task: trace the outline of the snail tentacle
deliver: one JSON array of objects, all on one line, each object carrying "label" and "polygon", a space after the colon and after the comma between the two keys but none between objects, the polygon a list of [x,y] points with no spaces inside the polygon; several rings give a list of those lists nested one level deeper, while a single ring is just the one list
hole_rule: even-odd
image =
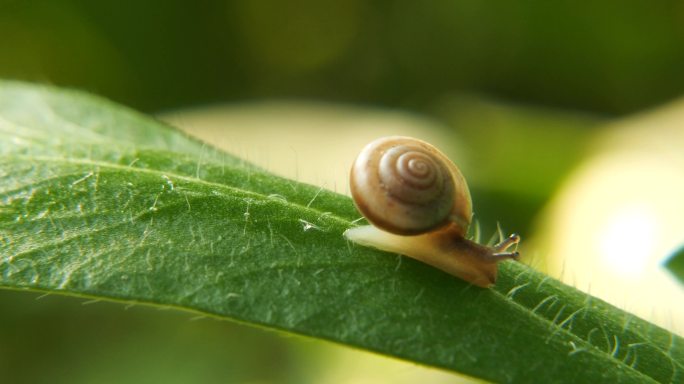
[{"label": "snail tentacle", "polygon": [[499,243],[493,246],[493,247],[496,251],[501,252],[505,251],[512,246],[519,243],[520,241],[520,237],[519,235],[514,233]]}]

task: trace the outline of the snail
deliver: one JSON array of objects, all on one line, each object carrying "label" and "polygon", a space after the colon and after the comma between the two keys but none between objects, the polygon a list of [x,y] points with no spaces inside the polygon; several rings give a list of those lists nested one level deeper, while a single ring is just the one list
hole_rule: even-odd
[{"label": "snail", "polygon": [[497,262],[509,259],[519,259],[518,251],[508,252],[508,248],[520,241],[520,236],[513,234],[494,246],[481,245],[465,237],[472,219],[472,202],[465,179],[456,165],[435,147],[421,140],[409,137],[392,136],[377,139],[365,146],[353,164],[350,175],[350,189],[356,207],[372,225],[355,227],[345,231],[343,236],[355,243],[405,255],[428,264],[480,287],[489,287],[495,283],[497,274]]}]

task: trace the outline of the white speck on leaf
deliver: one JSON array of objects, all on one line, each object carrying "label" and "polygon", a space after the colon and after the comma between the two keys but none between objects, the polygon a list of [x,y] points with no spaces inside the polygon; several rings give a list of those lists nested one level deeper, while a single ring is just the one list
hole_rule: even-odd
[{"label": "white speck on leaf", "polygon": [[[166,182],[166,186],[168,186],[171,192],[172,191],[174,190],[174,185],[172,181],[168,176],[164,175],[162,175],[162,177]],[[162,187],[163,189],[165,188],[163,187]]]},{"label": "white speck on leaf", "polygon": [[154,212],[155,212],[159,209],[156,206],[158,201],[159,195],[157,195],[156,194],[155,199],[152,205],[149,209],[149,211]]},{"label": "white speck on leaf", "polygon": [[246,235],[247,227],[249,223],[250,216],[249,207],[250,209],[251,200],[247,199],[247,204],[245,212],[243,214],[245,220],[245,224],[243,228],[243,236]]},{"label": "white speck on leaf", "polygon": [[318,226],[302,219],[297,220],[301,223],[305,232],[311,230],[309,229],[313,229],[321,231],[322,229]]},{"label": "white speck on leaf", "polygon": [[278,194],[271,194],[267,196],[269,197],[267,198],[277,200],[284,202],[285,204],[287,201],[286,197],[283,196]]}]

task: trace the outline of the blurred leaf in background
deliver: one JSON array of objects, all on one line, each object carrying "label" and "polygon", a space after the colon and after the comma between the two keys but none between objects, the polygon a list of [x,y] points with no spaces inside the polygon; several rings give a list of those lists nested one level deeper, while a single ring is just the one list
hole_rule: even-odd
[{"label": "blurred leaf in background", "polygon": [[646,0],[612,1],[580,6],[573,2],[540,3],[535,1],[478,3],[442,0],[426,3],[409,1],[383,2],[295,0],[284,4],[276,1],[254,2],[245,0],[192,3],[177,1],[128,2],[71,0],[29,2],[6,0],[0,2],[0,76],[74,86],[90,90],[143,110],[152,111],[221,100],[228,101],[269,97],[300,97],[414,108],[428,105],[443,94],[458,91],[485,93],[508,99],[608,114],[622,114],[660,103],[680,94],[684,87],[684,3],[671,0],[654,3]]},{"label": "blurred leaf in background", "polygon": [[[121,304],[102,302],[90,302],[57,296],[40,296],[36,293],[0,291],[0,302],[3,314],[0,318],[0,367],[3,372],[3,383],[94,383],[153,382],[176,383],[201,382],[205,383],[232,382],[303,382],[322,365],[315,353],[309,354],[303,344],[272,336],[254,328],[205,319],[200,321],[191,314],[171,310],[165,311],[140,306],[124,308]],[[310,359],[310,366],[298,365]]]},{"label": "blurred leaf in background", "polygon": [[678,278],[681,283],[684,283],[684,246],[678,250],[668,259],[666,263],[666,267]]}]

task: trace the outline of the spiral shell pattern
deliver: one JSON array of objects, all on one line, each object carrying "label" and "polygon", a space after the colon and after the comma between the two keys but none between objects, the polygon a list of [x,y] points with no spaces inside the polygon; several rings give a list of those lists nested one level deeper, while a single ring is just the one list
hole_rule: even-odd
[{"label": "spiral shell pattern", "polygon": [[463,176],[453,163],[433,146],[418,139],[397,136],[377,139],[366,146],[356,159],[351,172],[351,192],[357,207],[372,224],[389,232],[406,235],[419,234],[454,222],[463,227],[463,234],[467,229],[472,212],[469,192]]}]

